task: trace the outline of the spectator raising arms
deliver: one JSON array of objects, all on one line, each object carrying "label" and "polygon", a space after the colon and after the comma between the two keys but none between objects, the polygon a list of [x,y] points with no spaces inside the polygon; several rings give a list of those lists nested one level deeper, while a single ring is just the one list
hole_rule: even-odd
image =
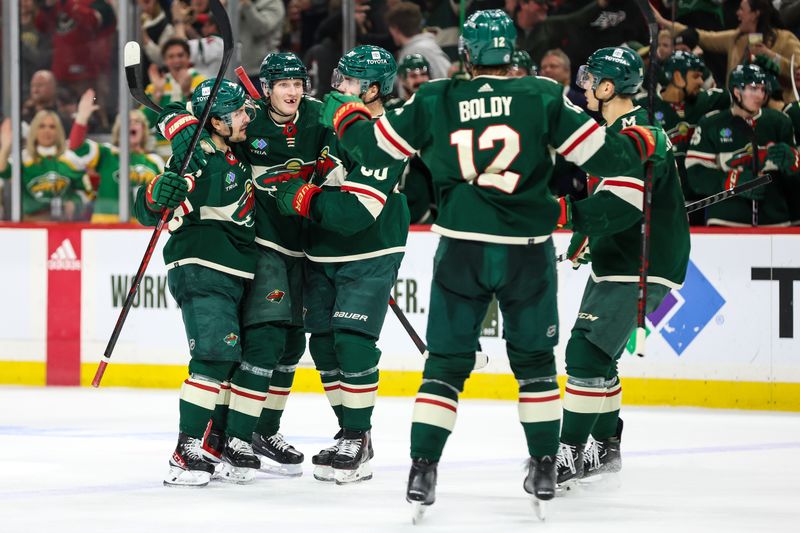
[{"label": "spectator raising arms", "polygon": [[[53,111],[43,110],[37,113],[32,122],[25,147],[22,152],[22,209],[25,220],[75,220],[79,218],[86,199],[84,183],[84,173],[79,170],[80,163],[76,155],[67,149],[63,127],[57,114]],[[10,119],[6,119],[0,127],[0,179],[7,180],[11,175],[10,154],[11,156],[12,131]]]}]

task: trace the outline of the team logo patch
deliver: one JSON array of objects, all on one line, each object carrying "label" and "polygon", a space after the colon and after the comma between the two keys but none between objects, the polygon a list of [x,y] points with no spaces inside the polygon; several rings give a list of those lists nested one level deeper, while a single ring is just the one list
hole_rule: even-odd
[{"label": "team logo patch", "polygon": [[654,114],[654,118],[659,121],[663,121],[664,117],[664,113],[660,111],[659,111]]},{"label": "team logo patch", "polygon": [[720,131],[720,137],[722,142],[731,142],[732,140],[732,130],[729,128],[722,128]]},{"label": "team logo patch", "polygon": [[231,332],[223,339],[224,342],[231,347],[235,347],[238,342],[239,338],[235,333]]},{"label": "team logo patch", "polygon": [[230,184],[228,185],[235,183],[236,179],[236,177],[234,173],[233,172],[229,172],[226,176],[226,184]]},{"label": "team logo patch", "polygon": [[278,289],[275,289],[266,295],[265,300],[275,303],[280,303],[283,299],[285,295],[285,292]]},{"label": "team logo patch", "polygon": [[256,138],[258,139],[254,139],[251,143],[251,147],[255,149],[262,150],[264,150],[268,145],[268,143],[266,139],[260,138]]}]

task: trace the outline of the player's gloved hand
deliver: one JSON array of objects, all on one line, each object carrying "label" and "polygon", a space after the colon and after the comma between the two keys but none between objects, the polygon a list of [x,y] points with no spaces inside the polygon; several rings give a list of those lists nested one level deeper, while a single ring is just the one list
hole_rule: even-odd
[{"label": "player's gloved hand", "polygon": [[[729,168],[752,168],[752,154],[748,151],[742,151],[742,152],[727,160],[724,164]],[[767,149],[763,148],[759,148],[758,152],[759,158],[759,168],[764,169],[767,157]]]},{"label": "player's gloved hand", "polygon": [[662,161],[666,158],[669,147],[668,137],[661,127],[647,126],[629,126],[621,130],[620,133],[630,138],[639,153],[641,160],[657,163]]},{"label": "player's gloved hand", "polygon": [[299,215],[310,219],[311,198],[323,191],[322,189],[306,182],[300,178],[293,178],[288,180],[277,183],[275,195],[278,209],[284,215]]},{"label": "player's gloved hand", "polygon": [[359,120],[368,120],[372,118],[371,114],[364,103],[357,96],[347,95],[334,90],[326,95],[324,101],[322,111],[320,115],[320,122],[326,127],[332,127],[340,138],[348,126]]},{"label": "player's gloved hand", "polygon": [[573,263],[573,269],[578,269],[583,264],[588,264],[591,260],[591,256],[588,243],[588,237],[578,232],[574,232],[571,238],[567,251],[567,258]]},{"label": "player's gloved hand", "polygon": [[557,223],[557,229],[572,229],[572,200],[567,196],[557,198],[561,210],[559,216]]},{"label": "player's gloved hand", "polygon": [[800,169],[800,152],[795,148],[783,142],[770,145],[767,149],[767,161],[773,163],[781,173],[796,174]]},{"label": "player's gloved hand", "polygon": [[190,188],[188,180],[173,172],[167,171],[158,176],[148,184],[145,197],[147,206],[151,211],[159,212],[165,209],[175,209],[186,198]]},{"label": "player's gloved hand", "polygon": [[[158,128],[161,134],[171,143],[173,168],[181,164],[189,148],[191,139],[199,125],[199,120],[183,108],[183,104],[175,103],[167,106],[158,117]],[[203,130],[193,151],[192,156],[186,169],[187,173],[198,175],[207,164],[207,154],[213,154],[215,149],[209,133]]]},{"label": "player's gloved hand", "polygon": [[[755,179],[751,169],[747,168],[741,169],[733,169],[728,172],[725,183],[725,188],[730,189],[740,185],[742,185]],[[739,195],[745,198],[759,201],[764,199],[765,195],[765,186],[760,186],[749,190],[741,192]]]}]

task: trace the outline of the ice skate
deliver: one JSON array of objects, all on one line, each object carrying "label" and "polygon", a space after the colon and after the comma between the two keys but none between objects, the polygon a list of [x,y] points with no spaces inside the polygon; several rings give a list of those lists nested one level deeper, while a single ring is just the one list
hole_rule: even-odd
[{"label": "ice skate", "polygon": [[618,481],[618,474],[621,469],[621,436],[623,425],[621,418],[618,422],[617,431],[615,435],[605,440],[599,441],[594,439],[589,443],[584,452],[584,475],[581,483],[592,484],[602,481],[614,483]]},{"label": "ice skate", "polygon": [[253,433],[252,442],[253,450],[260,460],[260,470],[268,473],[290,477],[302,476],[302,463],[304,459],[304,455],[283,439],[285,438],[279,433],[266,438],[258,433]]},{"label": "ice skate", "polygon": [[224,431],[214,428],[212,421],[209,421],[203,436],[201,450],[204,458],[208,461],[215,464],[220,462],[225,445],[225,438]]},{"label": "ice skate", "polygon": [[317,454],[312,457],[312,463],[314,467],[313,475],[316,480],[327,482],[334,481],[334,477],[332,463],[334,457],[338,451],[341,441],[343,433],[341,428],[334,437],[336,441],[333,445],[327,448],[323,449]]},{"label": "ice skate", "polygon": [[229,437],[226,442],[222,456],[221,466],[214,477],[218,477],[221,481],[238,484],[248,484],[253,482],[256,476],[256,472],[260,467],[261,463],[258,457],[254,454],[251,444],[235,437]]},{"label": "ice skate", "polygon": [[531,501],[535,512],[540,520],[546,520],[546,511],[547,501],[551,500],[555,496],[556,484],[556,459],[551,455],[539,457],[531,457],[528,462],[528,471],[523,484],[524,490],[533,496]]},{"label": "ice skate", "polygon": [[372,479],[372,473],[369,462],[373,454],[370,443],[371,438],[370,431],[344,430],[337,452],[333,458],[332,464],[334,479],[337,485]]},{"label": "ice skate", "polygon": [[412,466],[409,475],[406,498],[408,502],[412,504],[412,523],[416,525],[421,521],[428,506],[432,505],[435,501],[435,489],[437,478],[437,468],[438,462],[425,459],[413,459]]},{"label": "ice skate", "polygon": [[557,481],[557,487],[559,492],[573,489],[577,483],[582,478],[584,471],[584,445],[573,445],[561,443],[556,461]]},{"label": "ice skate", "polygon": [[215,466],[205,460],[201,451],[202,439],[192,437],[180,432],[177,445],[169,461],[170,469],[164,480],[164,486],[181,487],[202,487],[208,485]]}]

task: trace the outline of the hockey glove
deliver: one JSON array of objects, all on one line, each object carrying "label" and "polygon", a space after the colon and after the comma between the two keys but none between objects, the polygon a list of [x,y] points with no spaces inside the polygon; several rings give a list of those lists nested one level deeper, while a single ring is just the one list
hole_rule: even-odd
[{"label": "hockey glove", "polygon": [[772,145],[767,148],[767,161],[772,163],[777,167],[780,172],[787,174],[794,174],[800,171],[800,154],[797,149],[785,143],[780,142]]},{"label": "hockey glove", "polygon": [[[733,169],[728,172],[725,183],[725,188],[730,189],[740,185],[742,185],[753,180],[754,178],[752,171],[748,168],[741,169]],[[765,189],[762,185],[749,190],[739,193],[740,196],[747,199],[759,201],[764,199],[765,195]]]},{"label": "hockey glove", "polygon": [[588,264],[591,260],[591,256],[588,243],[588,237],[576,231],[572,236],[567,251],[567,258],[573,263],[573,269],[578,269],[583,264]]},{"label": "hockey glove", "polygon": [[557,229],[572,229],[572,202],[570,198],[566,196],[557,198],[560,208],[560,212],[557,224]]},{"label": "hockey glove", "polygon": [[276,184],[275,196],[278,208],[282,215],[299,215],[310,219],[311,200],[314,196],[322,191],[322,189],[306,182],[300,178],[293,178]]},{"label": "hockey glove", "polygon": [[[746,150],[725,161],[725,165],[729,168],[733,169],[742,168],[752,168],[752,151]],[[765,168],[765,166],[767,155],[767,149],[763,148],[759,148],[758,152],[759,160],[759,168]]]},{"label": "hockey glove", "polygon": [[167,171],[158,176],[148,184],[145,197],[147,206],[152,212],[159,212],[165,209],[176,209],[187,196],[190,189],[188,181],[174,172]]},{"label": "hockey glove", "polygon": [[630,138],[637,150],[642,161],[650,161],[656,163],[660,162],[664,160],[669,149],[668,137],[662,128],[650,126],[631,126],[621,130],[620,133]]},{"label": "hockey glove", "polygon": [[372,117],[365,104],[356,96],[345,95],[336,91],[326,94],[320,118],[320,122],[326,127],[333,127],[337,135],[341,137],[348,127],[359,120],[370,120]]},{"label": "hockey glove", "polygon": [[[158,117],[158,128],[161,134],[170,142],[172,151],[172,161],[180,164],[188,151],[191,139],[199,125],[199,120],[193,115],[187,112],[179,102],[167,106]],[[192,156],[186,169],[186,173],[195,174],[207,165],[207,154],[213,154],[215,149],[209,133],[203,130],[193,151]]]}]

